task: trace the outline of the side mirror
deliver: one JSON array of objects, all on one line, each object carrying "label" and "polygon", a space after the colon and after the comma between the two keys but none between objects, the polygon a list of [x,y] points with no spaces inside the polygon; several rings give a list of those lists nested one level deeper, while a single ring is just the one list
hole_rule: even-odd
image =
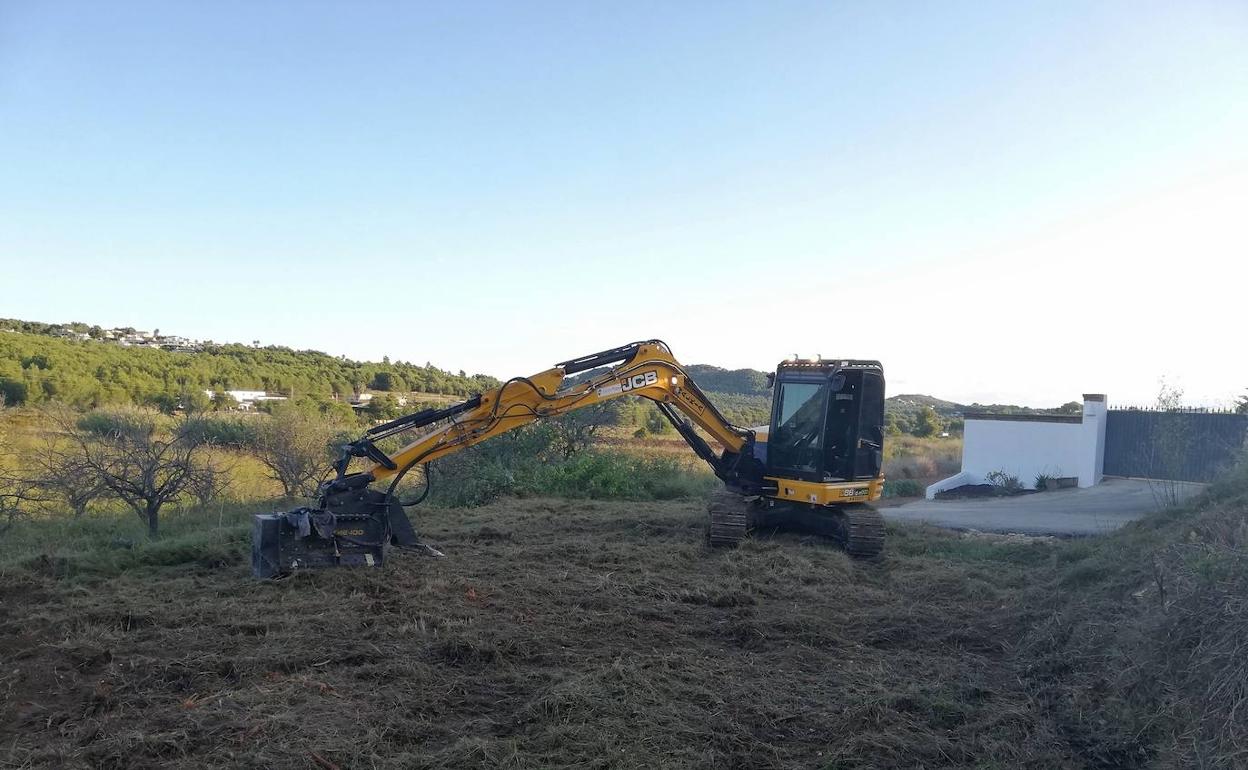
[{"label": "side mirror", "polygon": [[766,387],[771,390],[774,387],[776,375],[773,371],[766,374]]}]

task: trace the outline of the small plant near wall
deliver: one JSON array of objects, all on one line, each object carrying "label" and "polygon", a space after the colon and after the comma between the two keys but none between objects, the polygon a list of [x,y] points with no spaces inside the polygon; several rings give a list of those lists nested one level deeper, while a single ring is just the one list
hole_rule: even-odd
[{"label": "small plant near wall", "polygon": [[1051,487],[1055,487],[1054,478],[1048,474],[1044,473],[1040,473],[1035,476],[1034,484],[1034,488],[1039,491],[1043,491],[1047,490]]},{"label": "small plant near wall", "polygon": [[1000,495],[1013,495],[1018,494],[1023,491],[1023,486],[1017,475],[1009,474],[1002,470],[997,470],[987,474],[986,479],[992,486],[996,488],[996,493]]}]

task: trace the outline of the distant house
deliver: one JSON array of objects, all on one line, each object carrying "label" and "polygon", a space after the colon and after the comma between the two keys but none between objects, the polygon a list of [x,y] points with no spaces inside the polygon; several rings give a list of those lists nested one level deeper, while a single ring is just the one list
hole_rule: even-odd
[{"label": "distant house", "polygon": [[[286,396],[269,395],[266,391],[240,390],[226,390],[225,393],[233,398],[238,404],[241,411],[251,411],[257,403],[272,401],[282,401],[287,400]],[[204,390],[209,399],[215,399],[215,392],[211,390]]]},{"label": "distant house", "polygon": [[[355,393],[347,398],[347,402],[353,409],[360,410],[366,409],[374,399],[376,394],[370,393]],[[405,396],[392,396],[396,405],[402,407],[408,405],[408,398]]]},{"label": "distant house", "polygon": [[198,350],[202,347],[197,341],[185,337],[173,335],[159,337],[156,341],[162,349],[173,351],[188,352]]},{"label": "distant house", "polygon": [[51,336],[64,339],[75,340],[85,340],[89,339],[89,334],[82,332],[77,332],[71,329],[63,327],[56,327],[49,332]]},{"label": "distant house", "polygon": [[153,346],[156,344],[150,340],[150,337],[145,337],[140,333],[123,335],[118,341],[120,345],[125,347],[136,346]]}]

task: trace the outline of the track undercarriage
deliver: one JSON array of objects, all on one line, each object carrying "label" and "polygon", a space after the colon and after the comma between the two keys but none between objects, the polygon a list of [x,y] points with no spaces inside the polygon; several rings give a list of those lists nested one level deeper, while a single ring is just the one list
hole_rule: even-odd
[{"label": "track undercarriage", "polygon": [[707,543],[713,547],[734,547],[742,541],[750,530],[771,528],[819,535],[833,539],[852,557],[870,559],[882,551],[884,536],[883,518],[872,506],[862,503],[822,507],[758,498],[748,498],[726,489],[715,490],[708,502],[708,520]]}]

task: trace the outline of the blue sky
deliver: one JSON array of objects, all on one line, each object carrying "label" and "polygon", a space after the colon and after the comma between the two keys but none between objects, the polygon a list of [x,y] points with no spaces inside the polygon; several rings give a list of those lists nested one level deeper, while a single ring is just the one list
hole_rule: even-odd
[{"label": "blue sky", "polygon": [[0,316],[141,326],[221,341],[259,340],[373,359],[386,356],[508,376],[636,338],[664,337],[684,361],[767,368],[789,353],[882,358],[894,392],[925,392],[959,400],[1056,403],[1101,390],[1117,401],[1149,401],[1165,376],[1201,403],[1225,401],[1248,387],[1248,367],[1236,352],[1248,268],[1248,6],[1243,3],[1009,3],[73,3],[9,1],[0,5]]}]

